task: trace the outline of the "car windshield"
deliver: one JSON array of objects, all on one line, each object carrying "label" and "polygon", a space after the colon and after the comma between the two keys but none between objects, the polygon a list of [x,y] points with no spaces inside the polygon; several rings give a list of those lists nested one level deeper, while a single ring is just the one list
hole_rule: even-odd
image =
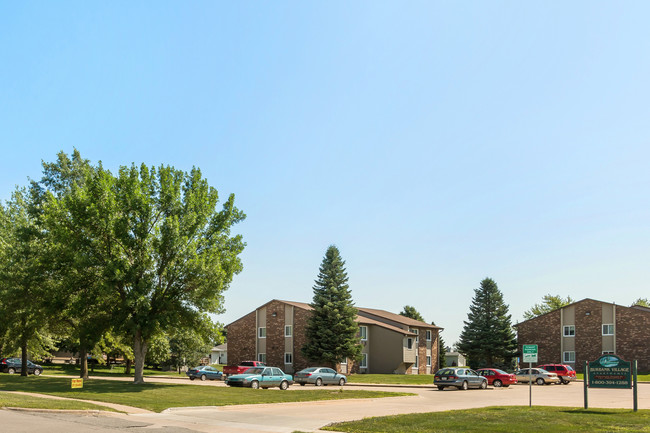
[{"label": "car windshield", "polygon": [[247,374],[260,374],[263,372],[264,368],[256,367],[255,367],[247,369],[244,373]]},{"label": "car windshield", "polygon": [[436,374],[445,376],[448,375],[455,375],[456,373],[456,371],[452,369],[445,369],[440,371]]},{"label": "car windshield", "polygon": [[574,371],[574,370],[571,366],[567,365],[566,368],[568,371]]},{"label": "car windshield", "polygon": [[547,370],[540,368],[539,371],[539,373],[546,374],[550,374]]},{"label": "car windshield", "polygon": [[309,368],[307,368],[301,371],[301,373],[310,373],[315,371],[319,368],[313,367]]},{"label": "car windshield", "polygon": [[504,371],[499,369],[495,369],[494,371],[499,374],[508,374],[508,373]]}]

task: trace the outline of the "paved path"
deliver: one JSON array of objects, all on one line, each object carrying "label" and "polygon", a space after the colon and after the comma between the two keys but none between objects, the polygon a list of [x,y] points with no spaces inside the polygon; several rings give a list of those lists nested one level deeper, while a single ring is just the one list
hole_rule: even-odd
[{"label": "paved path", "polygon": [[[359,419],[363,417],[450,410],[491,406],[528,405],[528,385],[516,385],[508,388],[496,389],[460,391],[453,389],[442,391],[427,387],[408,388],[384,387],[373,387],[377,390],[414,392],[416,396],[386,398],[271,404],[191,408],[175,408],[159,413],[139,413],[111,415],[48,414],[29,412],[0,411],[0,424],[3,430],[21,433],[46,431],[51,432],[80,433],[88,431],[106,433],[129,429],[134,432],[216,432],[225,433],[266,432],[289,433],[295,431],[314,431],[329,423]],[[566,386],[553,385],[533,386],[533,405],[583,407],[583,388],[581,383],[574,383]],[[589,391],[589,408],[632,408],[632,390],[596,389]],[[639,388],[639,409],[650,409],[650,384],[641,384]],[[313,387],[294,387],[286,392],[309,392]],[[368,389],[362,386],[347,385],[348,389]],[[224,386],[217,382],[204,382],[209,386]],[[283,392],[279,390],[268,390],[260,392]]]}]

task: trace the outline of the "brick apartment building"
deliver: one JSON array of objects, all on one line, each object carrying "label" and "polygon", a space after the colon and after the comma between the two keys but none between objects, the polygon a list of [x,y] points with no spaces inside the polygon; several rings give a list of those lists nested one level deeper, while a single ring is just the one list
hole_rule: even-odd
[{"label": "brick apartment building", "polygon": [[[382,310],[363,308],[358,308],[359,339],[363,346],[361,363],[348,362],[337,365],[337,369],[342,373],[374,373],[429,374],[436,371],[439,365],[438,354],[439,332],[442,328]],[[289,374],[314,365],[302,356],[301,349],[306,342],[306,328],[312,309],[309,304],[289,301],[273,300],[226,326],[228,343],[228,363],[234,365],[246,360],[256,360],[263,361],[270,365],[279,367]]]},{"label": "brick apartment building", "polygon": [[547,363],[563,363],[571,365],[578,371],[582,373],[585,361],[593,361],[603,354],[612,353],[627,361],[637,360],[639,371],[650,372],[650,308],[639,306],[627,307],[590,299],[584,299],[559,309],[515,325],[518,335],[519,352],[522,353],[522,344],[538,344],[538,364]]}]

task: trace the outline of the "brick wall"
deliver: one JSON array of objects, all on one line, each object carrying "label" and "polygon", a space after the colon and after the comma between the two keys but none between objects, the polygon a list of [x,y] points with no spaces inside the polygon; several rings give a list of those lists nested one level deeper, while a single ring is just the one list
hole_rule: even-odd
[{"label": "brick wall", "polygon": [[226,327],[227,331],[228,349],[227,355],[229,365],[239,365],[242,361],[251,360],[256,360],[256,312],[254,311],[230,324]]},{"label": "brick wall", "polygon": [[[561,360],[561,326],[560,309],[521,323],[517,326],[518,342],[518,349],[521,359],[522,347],[525,344],[538,344],[538,364],[547,363],[559,363]],[[521,368],[528,365],[520,362]]]},{"label": "brick wall", "polygon": [[641,372],[650,372],[650,312],[643,311],[632,308],[616,306],[616,354],[627,361],[638,360],[638,370]]},{"label": "brick wall", "polygon": [[602,356],[602,302],[586,299],[575,304],[575,370],[582,373],[585,361],[592,361]]}]

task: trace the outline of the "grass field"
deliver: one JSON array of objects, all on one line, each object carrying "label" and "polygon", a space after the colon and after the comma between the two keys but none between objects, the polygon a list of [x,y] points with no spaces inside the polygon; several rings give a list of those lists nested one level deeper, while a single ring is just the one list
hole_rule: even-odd
[{"label": "grass field", "polygon": [[[101,365],[97,365],[91,370],[89,365],[89,374],[92,376],[106,376],[111,377],[128,376],[133,377],[134,373],[134,369],[132,366],[130,375],[125,375],[125,367],[122,365],[114,365],[111,369],[109,366]],[[44,370],[43,374],[48,376],[65,375],[72,375],[77,376],[80,374],[80,370],[79,366],[68,364],[58,364],[54,365],[44,365]],[[176,371],[164,371],[149,369],[144,369],[144,376],[179,376],[186,377],[184,372],[180,374]]]},{"label": "grass field", "polygon": [[39,393],[102,402],[116,403],[145,409],[158,412],[171,407],[204,406],[217,406],[247,404],[292,402],[347,399],[352,398],[373,398],[412,395],[408,393],[396,393],[360,390],[347,390],[335,387],[305,391],[282,391],[278,389],[262,390],[254,390],[246,388],[237,388],[173,384],[151,383],[136,385],[130,382],[93,379],[85,381],[83,389],[71,389],[71,379],[56,377],[23,377],[15,375],[0,375],[0,391],[21,391]]},{"label": "grass field", "polygon": [[103,406],[97,405],[90,403],[68,400],[58,400],[31,396],[0,392],[0,407],[12,407],[38,409],[74,410],[90,410],[113,411],[113,409]]},{"label": "grass field", "polygon": [[347,377],[350,384],[356,383],[389,384],[429,385],[433,385],[434,375],[411,375],[389,374],[354,374]]},{"label": "grass field", "polygon": [[588,410],[572,408],[552,407],[493,407],[489,408],[369,418],[359,421],[335,424],[322,428],[324,430],[361,433],[424,433],[461,432],[506,433],[532,432],[536,433],[581,432],[589,433],[608,432],[650,432],[650,410],[642,410],[635,413],[631,410],[601,409]]}]

